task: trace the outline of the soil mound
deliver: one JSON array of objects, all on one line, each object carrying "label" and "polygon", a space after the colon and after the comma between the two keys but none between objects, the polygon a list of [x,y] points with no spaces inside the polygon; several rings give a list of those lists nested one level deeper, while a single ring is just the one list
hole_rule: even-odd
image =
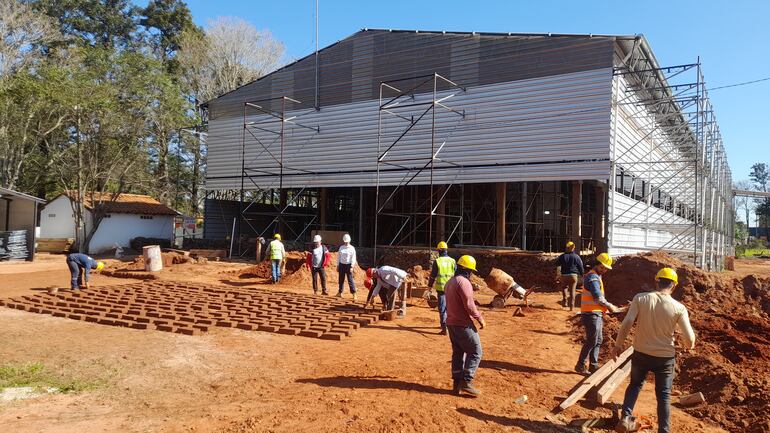
[{"label": "soil mound", "polygon": [[[305,264],[305,253],[293,251],[287,253],[285,268],[285,272],[281,280],[280,285],[302,286],[312,287],[312,274]],[[269,260],[267,260],[245,269],[238,274],[239,278],[258,278],[266,280],[270,280],[272,275],[271,264]],[[339,279],[338,268],[338,253],[330,253],[330,262],[326,269],[326,275],[327,287],[330,292],[336,293]],[[353,269],[353,276],[357,288],[363,288],[363,282],[366,277],[364,269],[357,265]],[[347,284],[345,287],[347,292]]]},{"label": "soil mound", "polygon": [[[679,351],[676,387],[686,393],[702,392],[706,396],[707,404],[685,409],[693,415],[710,419],[731,431],[754,433],[770,431],[770,369],[770,278],[762,278],[754,275],[738,278],[729,273],[709,273],[670,257],[666,253],[654,252],[619,258],[604,278],[608,299],[615,304],[623,304],[631,300],[636,293],[653,290],[654,276],[661,267],[668,266],[677,270],[680,283],[673,295],[687,307],[696,333],[696,348],[689,352]],[[602,355],[607,355],[619,327],[620,320],[608,320],[605,329],[606,337]]]}]

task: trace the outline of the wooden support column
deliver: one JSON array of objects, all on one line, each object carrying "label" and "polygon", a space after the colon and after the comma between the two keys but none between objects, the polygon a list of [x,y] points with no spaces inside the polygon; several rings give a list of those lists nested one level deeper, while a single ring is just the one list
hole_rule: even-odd
[{"label": "wooden support column", "polygon": [[522,182],[521,193],[521,222],[520,220],[521,228],[521,250],[527,250],[527,213],[529,205],[528,200],[527,182]]},{"label": "wooden support column", "polygon": [[607,252],[606,237],[605,235],[606,231],[606,202],[605,198],[606,193],[606,189],[602,183],[595,186],[595,221],[593,233],[594,244],[597,252]]},{"label": "wooden support column", "polygon": [[327,210],[328,188],[318,188],[318,203],[319,219],[319,223],[321,230],[326,230],[327,220]]},{"label": "wooden support column", "polygon": [[571,223],[570,240],[575,243],[576,249],[577,251],[581,251],[583,247],[581,239],[582,233],[582,180],[572,181],[571,186]]},{"label": "wooden support column", "polygon": [[[435,232],[436,238],[434,243],[436,244],[440,241],[448,241],[445,239],[446,233],[446,197],[436,205],[436,215],[435,220],[436,228]],[[444,195],[446,188],[447,187],[442,185],[436,187],[436,200],[441,199]]]},{"label": "wooden support column", "polygon": [[505,218],[506,212],[506,183],[502,182],[496,184],[496,246],[506,246],[506,222]]}]

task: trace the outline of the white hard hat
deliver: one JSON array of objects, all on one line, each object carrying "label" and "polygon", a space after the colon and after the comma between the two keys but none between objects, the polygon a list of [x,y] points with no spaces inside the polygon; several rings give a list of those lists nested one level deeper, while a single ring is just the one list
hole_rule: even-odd
[{"label": "white hard hat", "polygon": [[313,242],[320,242],[322,241],[322,237],[321,236],[316,234],[313,238]]},{"label": "white hard hat", "polygon": [[345,242],[347,243],[351,242],[351,236],[349,234],[345,234],[342,239],[344,243]]}]

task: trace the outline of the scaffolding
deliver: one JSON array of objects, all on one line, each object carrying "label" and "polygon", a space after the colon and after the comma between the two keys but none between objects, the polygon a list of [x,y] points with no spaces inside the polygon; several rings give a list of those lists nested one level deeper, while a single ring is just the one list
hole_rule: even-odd
[{"label": "scaffolding", "polygon": [[[659,68],[638,42],[614,71],[610,157],[611,161],[608,195],[608,247],[610,251],[621,251],[658,249],[685,257],[701,268],[715,270],[723,269],[724,258],[733,248],[732,223],[731,176],[721,135],[706,87],[699,58],[695,63]],[[635,235],[644,235],[644,245],[631,245],[622,238]]]},{"label": "scaffolding", "polygon": [[[437,126],[437,116],[441,113],[457,117],[456,128],[465,117],[465,110],[457,110],[448,105],[448,101],[460,92],[465,92],[466,88],[436,73],[432,74],[381,82],[379,89],[375,201],[376,207],[374,226],[374,258],[376,263],[379,232],[383,218],[395,218],[399,225],[394,236],[390,239],[388,245],[399,245],[423,227],[427,225],[427,232],[422,239],[430,248],[434,239],[434,218],[440,218],[441,233],[447,220],[454,223],[448,236],[443,239],[448,241],[455,235],[463,220],[463,215],[451,215],[442,210],[447,196],[454,187],[453,183],[434,184],[434,169],[446,168],[462,169],[462,165],[448,160],[440,156],[452,132],[452,127],[448,131]],[[428,197],[423,197],[418,193],[412,194],[413,200],[401,212],[388,210],[395,196],[412,183],[425,185]],[[404,173],[393,188],[383,186],[382,175],[391,168]],[[428,138],[414,137],[411,143],[406,144],[411,131],[413,136],[416,129],[429,116]],[[390,190],[387,196],[381,201],[381,194],[386,188]],[[437,139],[439,134],[447,134],[442,140]],[[395,134],[389,132],[389,127],[393,127]],[[411,222],[411,228],[405,231]]]},{"label": "scaffolding", "polygon": [[[297,191],[284,189],[284,175],[297,173],[314,174],[313,172],[287,165],[286,152],[286,131],[291,128],[301,128],[320,133],[320,127],[307,125],[297,122],[298,114],[287,115],[287,110],[302,108],[302,102],[286,96],[276,97],[244,102],[241,142],[241,170],[237,220],[233,225],[237,230],[237,239],[242,239],[244,222],[258,237],[264,237],[272,227],[278,231],[288,230],[290,236],[285,236],[289,240],[298,240],[318,218],[317,211],[310,213],[293,210],[299,204],[304,204],[301,208],[316,208],[313,193],[304,186]],[[257,154],[247,156],[247,148],[249,143],[256,144]],[[257,182],[256,178],[269,179],[266,185]],[[238,255],[246,254],[238,242]]]}]

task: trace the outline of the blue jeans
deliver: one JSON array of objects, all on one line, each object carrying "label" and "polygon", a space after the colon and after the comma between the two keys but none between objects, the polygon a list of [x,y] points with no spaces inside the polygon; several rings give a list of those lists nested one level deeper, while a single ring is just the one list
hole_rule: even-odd
[{"label": "blue jeans", "polygon": [[653,372],[655,376],[655,388],[657,403],[658,433],[670,433],[670,394],[675,373],[675,358],[656,357],[639,352],[634,352],[631,359],[632,365],[630,382],[625,392],[622,410],[622,416],[630,416],[632,412],[648,372]]},{"label": "blue jeans", "polygon": [[448,325],[448,332],[452,348],[451,368],[453,381],[458,382],[462,381],[471,382],[474,378],[482,357],[482,349],[479,336],[474,325],[462,326]]},{"label": "blue jeans", "polygon": [[603,339],[602,331],[603,327],[603,318],[601,314],[595,313],[582,313],[581,320],[586,332],[586,338],[582,347],[577,367],[581,367],[585,365],[586,360],[589,360],[591,369],[596,369],[599,365],[599,352]]},{"label": "blue jeans", "polygon": [[343,293],[345,279],[347,279],[350,289],[350,294],[355,294],[356,292],[355,282],[354,281],[352,271],[352,264],[347,264],[339,263],[338,266],[338,275],[339,293]]},{"label": "blue jeans", "polygon": [[440,318],[440,325],[442,330],[446,330],[446,319],[447,315],[446,308],[446,301],[445,292],[441,291],[437,292],[438,304],[438,310]]},{"label": "blue jeans", "polygon": [[78,264],[73,260],[67,259],[67,264],[69,268],[71,275],[71,289],[79,288],[79,282],[80,268]]},{"label": "blue jeans", "polygon": [[272,275],[273,282],[277,282],[281,277],[281,260],[276,259],[272,259],[271,261],[271,265]]}]

